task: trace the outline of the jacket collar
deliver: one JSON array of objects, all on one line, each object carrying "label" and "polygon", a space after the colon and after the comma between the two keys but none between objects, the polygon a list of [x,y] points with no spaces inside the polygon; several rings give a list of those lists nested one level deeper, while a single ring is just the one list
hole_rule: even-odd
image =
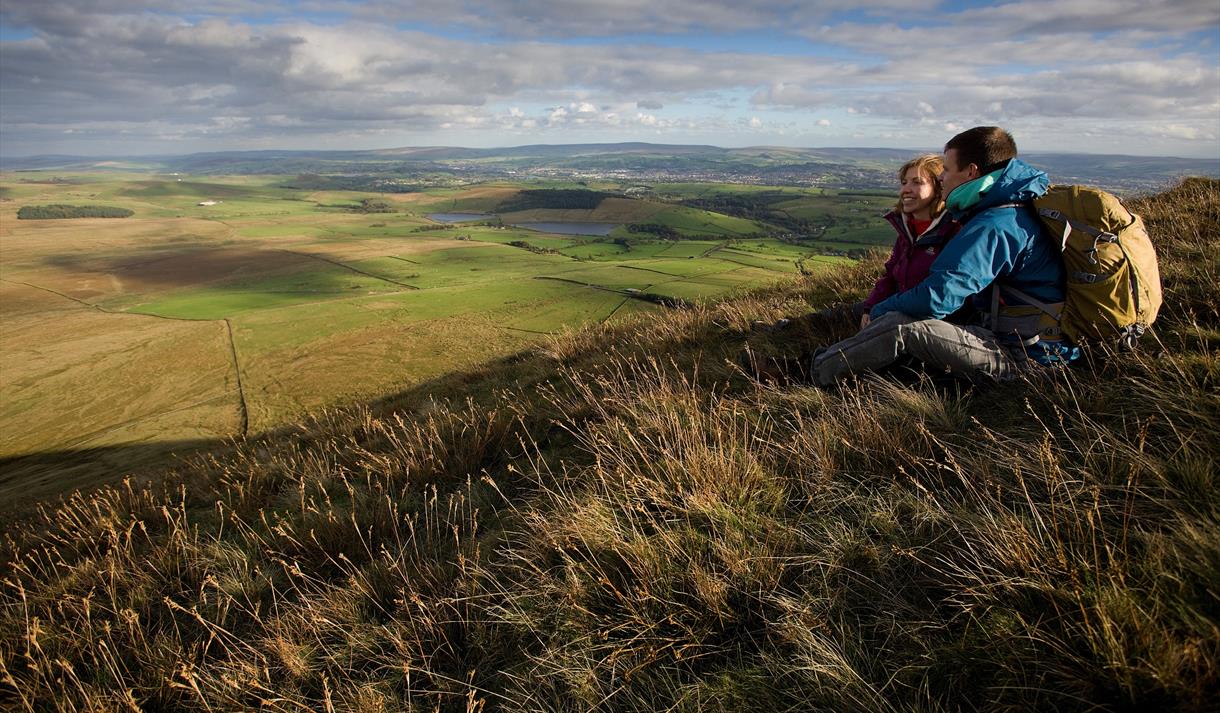
[{"label": "jacket collar", "polygon": [[904,235],[913,243],[917,242],[920,238],[934,234],[938,226],[944,221],[951,220],[948,215],[949,211],[946,209],[932,219],[932,221],[926,229],[917,235],[912,233],[905,214],[898,210],[891,210],[883,216],[898,230],[900,234]]},{"label": "jacket collar", "polygon": [[999,169],[963,184],[954,189],[946,199],[946,210],[958,213],[963,213],[979,204],[985,194],[994,185],[1003,169]]}]

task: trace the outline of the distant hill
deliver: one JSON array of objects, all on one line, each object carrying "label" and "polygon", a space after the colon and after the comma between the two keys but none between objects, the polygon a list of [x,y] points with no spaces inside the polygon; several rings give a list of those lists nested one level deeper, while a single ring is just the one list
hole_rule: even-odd
[{"label": "distant hill", "polygon": [[[69,156],[41,156],[3,159],[3,170],[139,170],[216,175],[233,174],[296,174],[388,176],[408,181],[524,179],[631,180],[651,182],[724,182],[763,185],[799,185],[844,188],[888,188],[894,185],[894,170],[920,150],[881,148],[823,148],[761,147],[727,148],[704,145],[670,145],[633,142],[601,144],[531,145],[501,148],[409,147],[363,151],[244,151],[201,153],[182,156],[92,158]],[[1144,193],[1162,189],[1183,175],[1220,177],[1220,160],[1110,155],[1029,153],[1022,157],[1049,172],[1054,182],[1091,184],[1124,194]]]}]

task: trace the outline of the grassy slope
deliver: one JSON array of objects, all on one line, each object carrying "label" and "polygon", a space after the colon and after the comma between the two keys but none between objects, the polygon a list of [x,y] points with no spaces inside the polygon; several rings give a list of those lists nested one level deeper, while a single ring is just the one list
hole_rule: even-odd
[{"label": "grassy slope", "polygon": [[1220,182],[1191,183],[1139,205],[1161,250],[1167,301],[1150,348],[1137,354],[1102,354],[1056,379],[973,390],[866,380],[835,391],[757,386],[727,364],[749,321],[864,291],[876,262],[720,304],[575,332],[538,349],[350,412],[326,414],[296,429],[181,466],[167,485],[132,483],[71,498],[9,528],[0,643],[0,690],[14,706],[37,710],[183,709],[188,710],[661,710],[1086,710],[1209,709],[1220,689],[1220,449],[1213,435],[1220,429],[1220,317],[1212,295],[1220,279]]}]

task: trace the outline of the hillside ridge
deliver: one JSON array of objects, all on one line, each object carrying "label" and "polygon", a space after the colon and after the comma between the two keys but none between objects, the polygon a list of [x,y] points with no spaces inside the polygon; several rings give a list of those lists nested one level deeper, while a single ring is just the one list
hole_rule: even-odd
[{"label": "hillside ridge", "polygon": [[[1150,341],[1134,354],[1094,349],[1085,363],[1050,379],[979,388],[867,378],[835,390],[757,385],[732,364],[751,322],[863,294],[879,264],[876,260],[714,304],[570,332],[526,353],[365,406],[323,413],[293,429],[182,463],[165,481],[132,480],[48,504],[6,529],[0,616],[0,689],[12,705],[30,710],[758,710],[1209,710],[1220,692],[1220,444],[1220,306],[1220,181],[1196,179],[1135,203],[1160,251],[1166,303]],[[835,340],[848,326],[813,335]]]}]

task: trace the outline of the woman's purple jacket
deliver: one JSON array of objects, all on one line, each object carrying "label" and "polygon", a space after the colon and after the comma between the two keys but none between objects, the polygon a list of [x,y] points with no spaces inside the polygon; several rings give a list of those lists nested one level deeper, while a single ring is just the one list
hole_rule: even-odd
[{"label": "woman's purple jacket", "polygon": [[960,224],[952,219],[947,212],[942,212],[923,233],[917,236],[912,235],[904,214],[896,210],[892,210],[884,216],[896,230],[897,236],[892,252],[885,264],[884,271],[863,303],[866,311],[886,298],[914,287],[928,275],[932,264],[945,244],[961,228]]}]

